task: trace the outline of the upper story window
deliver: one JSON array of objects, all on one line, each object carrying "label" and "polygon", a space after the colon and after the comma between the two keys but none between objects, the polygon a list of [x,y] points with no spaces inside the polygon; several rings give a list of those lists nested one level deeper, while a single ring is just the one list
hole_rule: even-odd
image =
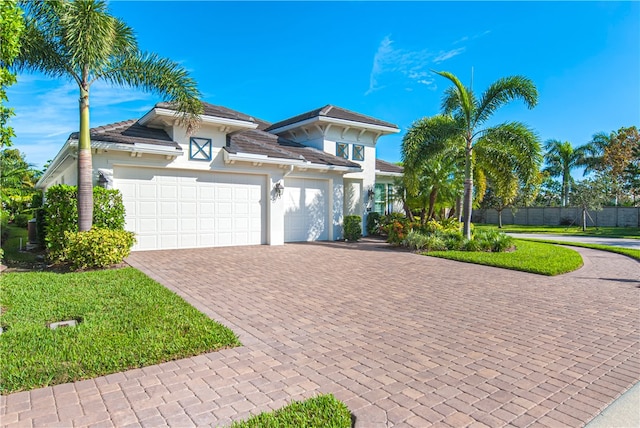
[{"label": "upper story window", "polygon": [[336,148],[336,156],[347,159],[349,158],[349,145],[344,143],[337,143]]},{"label": "upper story window", "polygon": [[210,161],[212,158],[212,140],[203,138],[192,137],[190,138],[189,153],[189,159],[193,160],[197,160]]},{"label": "upper story window", "polygon": [[353,151],[352,156],[353,156],[353,160],[360,161],[364,161],[364,146],[362,145],[355,145],[354,143],[353,147]]}]

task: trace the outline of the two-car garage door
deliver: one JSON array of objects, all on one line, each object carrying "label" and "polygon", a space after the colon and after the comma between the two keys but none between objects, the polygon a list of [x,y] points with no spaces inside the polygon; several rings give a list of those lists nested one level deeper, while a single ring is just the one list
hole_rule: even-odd
[{"label": "two-car garage door", "polygon": [[266,242],[265,186],[267,177],[259,175],[232,174],[125,167],[116,167],[114,171],[114,187],[122,192],[126,213],[126,228],[136,233],[137,243],[134,250],[167,249],[262,244]]}]

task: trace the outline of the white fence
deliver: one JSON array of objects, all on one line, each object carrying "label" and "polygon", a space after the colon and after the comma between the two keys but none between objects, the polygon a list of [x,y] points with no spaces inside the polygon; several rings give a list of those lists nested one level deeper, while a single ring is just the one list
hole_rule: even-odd
[{"label": "white fence", "polygon": [[[525,207],[527,208],[508,209],[502,210],[502,221],[503,225],[515,224],[520,225],[567,225],[570,221],[577,225],[582,225],[582,208],[570,207]],[[640,207],[605,207],[601,210],[595,211],[588,211],[587,226],[618,227],[640,227]],[[475,223],[498,224],[498,212],[493,209],[478,209],[473,211],[472,221]]]}]

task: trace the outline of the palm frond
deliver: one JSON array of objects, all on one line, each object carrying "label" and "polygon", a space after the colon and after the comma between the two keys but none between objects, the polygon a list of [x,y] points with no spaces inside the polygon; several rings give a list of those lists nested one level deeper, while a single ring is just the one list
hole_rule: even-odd
[{"label": "palm frond", "polygon": [[537,90],[533,82],[529,79],[523,76],[511,76],[502,78],[491,84],[483,94],[481,99],[478,105],[477,114],[474,120],[474,127],[484,122],[491,117],[496,110],[513,100],[521,99],[529,109],[533,108],[537,104],[538,94]]},{"label": "palm frond", "polygon": [[141,88],[146,91],[160,95],[175,105],[177,114],[190,133],[197,128],[203,108],[196,82],[183,67],[171,60],[152,53],[137,53],[124,56],[113,62],[110,67],[97,77],[117,86]]},{"label": "palm frond", "polygon": [[468,128],[470,127],[476,110],[475,100],[470,89],[464,86],[456,76],[450,72],[442,71],[443,72],[434,71],[434,73],[446,78],[452,82],[455,86],[445,91],[445,92],[442,102],[442,109],[445,114],[450,114],[452,113],[457,116],[457,113],[464,117]]},{"label": "palm frond", "polygon": [[515,174],[523,184],[529,183],[534,179],[540,168],[543,160],[539,138],[533,130],[520,122],[508,122],[486,129],[475,146],[476,156],[483,159],[484,163],[490,163],[493,171],[500,174],[501,179],[508,180],[510,174]]}]

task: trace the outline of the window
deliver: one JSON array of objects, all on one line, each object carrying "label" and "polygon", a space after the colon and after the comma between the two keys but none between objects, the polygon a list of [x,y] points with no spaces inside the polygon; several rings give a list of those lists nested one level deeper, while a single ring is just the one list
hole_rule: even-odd
[{"label": "window", "polygon": [[337,143],[336,150],[336,156],[347,159],[349,158],[349,148],[348,144],[342,143]]},{"label": "window", "polygon": [[211,139],[207,139],[194,137],[190,137],[189,156],[190,160],[197,160],[210,161],[212,158],[212,143]]},{"label": "window", "polygon": [[374,211],[382,215],[386,215],[385,208],[386,204],[385,193],[385,184],[380,184],[376,183],[375,186],[375,197],[374,201],[375,203],[374,207]]},{"label": "window", "polygon": [[364,146],[362,145],[355,145],[354,143],[353,148],[353,160],[360,161],[364,161]]}]

